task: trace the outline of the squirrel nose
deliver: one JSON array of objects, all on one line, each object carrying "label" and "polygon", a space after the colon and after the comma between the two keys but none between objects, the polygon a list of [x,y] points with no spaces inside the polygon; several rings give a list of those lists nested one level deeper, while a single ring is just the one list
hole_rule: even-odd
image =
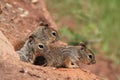
[{"label": "squirrel nose", "polygon": [[95,64],[96,62],[96,60],[94,60],[90,63]]}]

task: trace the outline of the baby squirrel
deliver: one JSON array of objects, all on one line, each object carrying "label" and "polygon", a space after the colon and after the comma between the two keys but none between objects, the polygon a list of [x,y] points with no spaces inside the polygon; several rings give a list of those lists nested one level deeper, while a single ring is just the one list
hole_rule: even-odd
[{"label": "baby squirrel", "polygon": [[[93,53],[90,49],[88,49],[84,43],[81,43],[77,46],[73,46],[59,47],[49,46],[48,48],[49,50],[45,52],[42,56],[44,57],[46,61],[44,65],[45,66],[62,67],[60,66],[70,68],[75,68],[79,67],[79,62],[86,64],[94,64],[96,63],[94,54]],[[47,45],[43,44],[43,47]]]},{"label": "baby squirrel", "polygon": [[43,42],[38,39],[35,35],[31,35],[30,37],[29,35],[29,38],[25,43],[23,47],[18,51],[16,51],[19,55],[20,56],[20,60],[26,62],[34,63],[34,61],[37,55],[38,57],[40,54],[44,54],[45,51],[48,50],[47,47],[42,48],[44,47],[43,46],[44,40]]},{"label": "baby squirrel", "polygon": [[48,24],[43,21],[41,21],[38,27],[32,34],[33,34],[39,39],[47,43],[47,44],[52,43],[58,41],[60,37],[59,36],[58,32],[54,29],[48,26],[50,25]]},{"label": "baby squirrel", "polygon": [[[42,48],[41,45],[42,43],[47,44],[54,42],[58,40],[59,40],[59,36],[56,30],[53,29],[48,26],[47,24],[41,23],[38,29],[37,29],[29,36],[28,41],[27,39],[23,47],[18,51],[16,51],[19,55],[20,56],[20,60],[27,62],[34,63],[34,61],[37,55],[38,52],[39,54],[45,52],[43,51],[47,49],[46,48]],[[38,49],[39,47],[39,51]]]}]

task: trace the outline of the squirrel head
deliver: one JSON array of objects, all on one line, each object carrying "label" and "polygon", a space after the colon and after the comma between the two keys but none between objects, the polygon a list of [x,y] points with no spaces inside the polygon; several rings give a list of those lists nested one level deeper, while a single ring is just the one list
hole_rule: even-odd
[{"label": "squirrel head", "polygon": [[35,36],[37,37],[44,40],[44,41],[48,41],[46,42],[51,43],[59,40],[60,36],[59,38],[59,33],[57,32],[58,31],[50,27],[51,26],[43,21],[42,20],[39,24],[38,28],[36,30],[33,34],[37,35]]},{"label": "squirrel head", "polygon": [[31,47],[35,54],[35,55],[39,55],[37,56],[44,54],[48,49],[47,45],[45,44],[47,43],[43,43],[45,42],[39,39],[33,34],[32,33],[29,37],[28,42],[29,46]]},{"label": "squirrel head", "polygon": [[44,28],[42,29],[45,36],[48,37],[49,40],[47,40],[51,43],[52,42],[58,41],[60,37],[57,31],[54,29],[50,27],[48,26],[50,25],[45,25],[47,26],[41,26]]},{"label": "squirrel head", "polygon": [[85,43],[81,42],[80,42],[78,46],[78,48],[79,58],[78,58],[82,63],[87,64],[95,64],[96,62],[94,53],[92,52],[93,51],[87,48]]}]

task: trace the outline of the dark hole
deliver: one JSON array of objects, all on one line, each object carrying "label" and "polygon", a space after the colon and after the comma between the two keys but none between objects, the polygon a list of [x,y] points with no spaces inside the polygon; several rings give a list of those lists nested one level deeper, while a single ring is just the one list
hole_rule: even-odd
[{"label": "dark hole", "polygon": [[43,56],[40,56],[36,57],[36,58],[34,62],[34,65],[44,65],[46,62],[45,58]]},{"label": "dark hole", "polygon": [[74,63],[71,63],[71,65],[74,65]]}]

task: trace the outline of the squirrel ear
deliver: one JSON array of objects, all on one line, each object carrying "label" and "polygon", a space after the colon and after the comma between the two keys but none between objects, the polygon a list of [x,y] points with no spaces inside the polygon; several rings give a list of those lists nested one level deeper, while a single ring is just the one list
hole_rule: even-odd
[{"label": "squirrel ear", "polygon": [[29,41],[31,44],[35,41],[35,37],[37,37],[33,34],[32,33],[29,37]]},{"label": "squirrel ear", "polygon": [[40,26],[44,26],[48,27],[49,25],[43,20],[42,19],[39,23]]},{"label": "squirrel ear", "polygon": [[79,45],[82,46],[86,47],[86,43],[82,42],[80,42]]}]

